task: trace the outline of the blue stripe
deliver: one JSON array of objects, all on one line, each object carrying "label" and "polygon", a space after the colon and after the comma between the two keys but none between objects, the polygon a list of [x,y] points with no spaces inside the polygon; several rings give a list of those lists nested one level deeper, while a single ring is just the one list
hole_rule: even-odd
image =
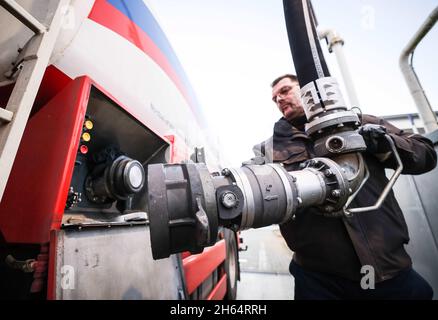
[{"label": "blue stripe", "polygon": [[152,40],[166,57],[176,73],[178,75],[188,94],[194,103],[196,109],[199,113],[202,119],[200,120],[204,120],[195,94],[181,65],[163,31],[154,17],[142,0],[107,0],[109,3],[121,12],[145,32]]}]

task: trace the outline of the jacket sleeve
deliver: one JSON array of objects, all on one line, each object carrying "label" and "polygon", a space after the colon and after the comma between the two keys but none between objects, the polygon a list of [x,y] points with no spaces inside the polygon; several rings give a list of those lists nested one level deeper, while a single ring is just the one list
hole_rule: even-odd
[{"label": "jacket sleeve", "polygon": [[253,146],[253,152],[256,158],[260,157],[264,159],[265,163],[272,163],[273,161],[273,138],[271,135],[271,137],[264,141],[258,144]]},{"label": "jacket sleeve", "polygon": [[[364,125],[366,123],[378,124],[384,126],[394,142],[403,164],[403,174],[421,174],[432,170],[437,165],[437,155],[432,142],[428,139],[418,134],[408,133],[394,126],[385,120],[374,116],[367,115],[363,115],[362,121]],[[395,169],[396,167],[396,159],[392,156],[385,160],[384,163],[385,167]]]}]

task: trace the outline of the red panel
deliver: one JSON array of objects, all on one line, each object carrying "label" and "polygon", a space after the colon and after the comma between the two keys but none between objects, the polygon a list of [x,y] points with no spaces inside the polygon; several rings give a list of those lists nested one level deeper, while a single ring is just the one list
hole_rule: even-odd
[{"label": "red panel", "polygon": [[[65,87],[68,83],[72,81],[70,78],[54,66],[49,66],[46,70],[44,75],[38,92],[32,109],[32,115]],[[0,107],[5,107],[8,101],[15,84],[13,83],[6,86],[0,87]]]},{"label": "red panel", "polygon": [[57,235],[57,231],[56,230],[52,230],[50,234],[49,255],[49,259],[47,286],[47,299],[50,300],[54,300],[56,299],[55,274],[57,260],[56,257]]},{"label": "red panel", "polygon": [[163,137],[168,140],[168,141],[170,145],[170,156],[169,163],[175,163],[176,156],[175,155],[175,136],[173,135],[167,135]]},{"label": "red panel", "polygon": [[186,252],[181,253],[181,258],[184,259],[192,255],[191,254],[189,251],[184,251]]},{"label": "red panel", "polygon": [[185,275],[187,288],[189,295],[225,260],[226,254],[226,249],[225,240],[221,240],[211,247],[205,249],[203,253],[201,254],[192,255],[183,260],[183,264]]},{"label": "red panel", "polygon": [[71,82],[45,106],[28,121],[3,198],[0,204],[0,227],[7,242],[14,243],[42,243],[49,242],[50,229],[59,229],[71,179],[91,85],[90,78],[82,77]]},{"label": "red panel", "polygon": [[44,76],[35,100],[35,102],[32,110],[32,114],[33,114],[46,104],[57,94],[69,84],[73,80],[58,69],[52,65],[46,69]]},{"label": "red panel", "polygon": [[224,297],[226,293],[226,280],[227,276],[228,275],[224,274],[219,281],[216,286],[207,298],[207,300],[222,300]]}]

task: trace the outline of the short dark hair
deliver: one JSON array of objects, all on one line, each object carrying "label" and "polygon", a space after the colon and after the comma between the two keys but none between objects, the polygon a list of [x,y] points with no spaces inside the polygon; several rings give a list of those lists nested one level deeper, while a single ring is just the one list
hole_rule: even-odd
[{"label": "short dark hair", "polygon": [[285,78],[289,78],[291,80],[295,82],[298,82],[298,79],[296,75],[290,74],[287,74],[280,76],[274,80],[271,84],[271,87],[273,87],[277,84],[283,79]]}]

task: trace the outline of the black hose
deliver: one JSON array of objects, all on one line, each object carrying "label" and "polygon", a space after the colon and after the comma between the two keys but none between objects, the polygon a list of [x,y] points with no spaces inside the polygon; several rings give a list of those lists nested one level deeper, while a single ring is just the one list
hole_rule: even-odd
[{"label": "black hose", "polygon": [[309,0],[283,0],[284,10],[289,42],[296,71],[300,86],[302,87],[307,84],[320,78],[330,76],[321,48],[317,34],[315,24],[316,19],[311,8],[311,4]]},{"label": "black hose", "polygon": [[310,1],[308,1],[309,7],[309,11],[310,9],[312,19],[315,26],[316,27],[318,27],[318,21],[315,14],[313,7],[313,3]]}]

